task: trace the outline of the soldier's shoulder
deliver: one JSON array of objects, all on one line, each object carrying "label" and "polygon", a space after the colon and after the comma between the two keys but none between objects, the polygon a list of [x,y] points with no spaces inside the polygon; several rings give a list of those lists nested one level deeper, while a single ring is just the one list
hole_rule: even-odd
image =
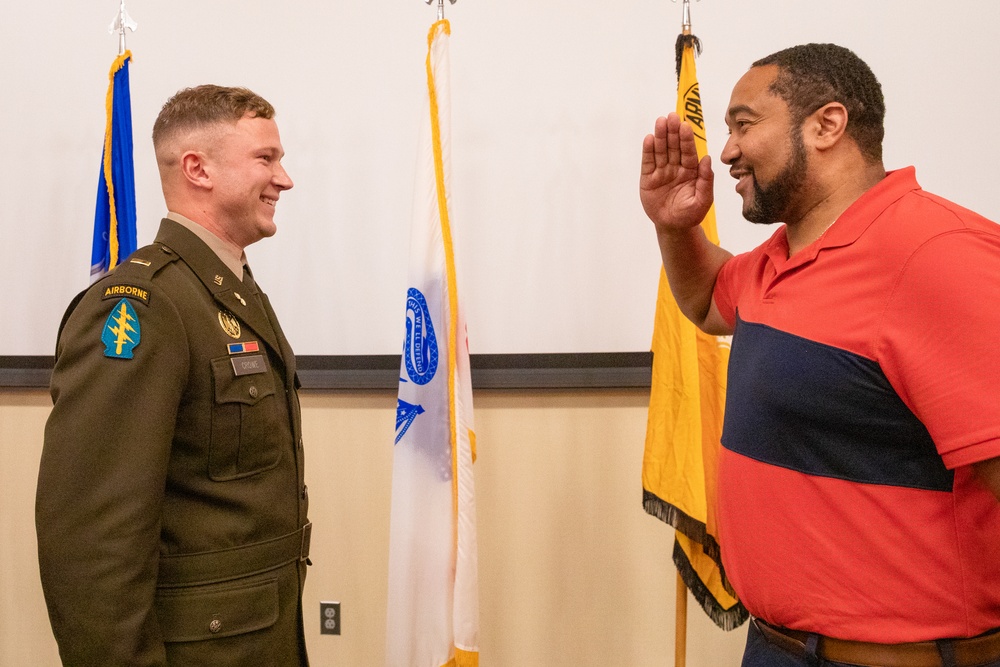
[{"label": "soldier's shoulder", "polygon": [[101,298],[110,298],[115,295],[128,296],[142,299],[140,294],[128,293],[127,286],[144,285],[148,291],[149,286],[163,269],[179,259],[178,255],[165,245],[155,243],[138,249],[99,281],[92,287],[101,293]]},{"label": "soldier's shoulder", "polygon": [[138,249],[104,276],[82,291],[72,300],[64,314],[60,328],[61,332],[71,314],[84,304],[90,304],[89,308],[103,308],[102,303],[107,300],[124,298],[150,305],[150,293],[154,283],[154,279],[162,269],[179,259],[177,254],[162,244],[155,243]]},{"label": "soldier's shoulder", "polygon": [[160,243],[154,243],[138,249],[106,276],[103,282],[113,282],[126,280],[130,278],[145,280],[151,280],[165,267],[179,259],[178,255],[168,247]]},{"label": "soldier's shoulder", "polygon": [[[138,249],[107,274],[79,293],[69,304],[60,323],[57,340],[62,341],[65,332],[72,330],[72,336],[83,335],[93,327],[98,325],[112,309],[123,310],[124,316],[130,317],[137,322],[143,307],[150,307],[153,301],[164,301],[164,295],[161,289],[157,299],[152,299],[152,292],[156,289],[157,277],[163,269],[179,259],[176,253],[162,244],[154,243]],[[67,328],[72,318],[77,322],[77,326]]]}]

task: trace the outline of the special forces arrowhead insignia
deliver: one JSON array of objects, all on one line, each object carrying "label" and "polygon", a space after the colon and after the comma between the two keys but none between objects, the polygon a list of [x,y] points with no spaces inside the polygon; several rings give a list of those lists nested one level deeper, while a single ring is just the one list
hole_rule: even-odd
[{"label": "special forces arrowhead insignia", "polygon": [[105,356],[114,358],[133,359],[133,350],[139,343],[141,338],[140,325],[136,312],[128,299],[122,298],[115,306],[108,318],[102,331],[101,341],[105,344]]}]

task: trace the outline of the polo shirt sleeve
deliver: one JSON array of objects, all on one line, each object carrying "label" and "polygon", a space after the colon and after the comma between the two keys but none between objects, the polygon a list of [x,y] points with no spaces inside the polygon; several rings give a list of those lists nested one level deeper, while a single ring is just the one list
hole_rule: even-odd
[{"label": "polo shirt sleeve", "polygon": [[740,296],[746,284],[753,253],[744,253],[730,258],[722,267],[717,276],[713,292],[713,297],[716,307],[723,318],[731,327],[735,326],[737,309]]},{"label": "polo shirt sleeve", "polygon": [[937,235],[917,248],[905,265],[891,295],[879,329],[877,347],[882,368],[902,399],[927,428],[948,468],[952,469],[1000,456],[1000,270],[1000,235],[987,230],[964,228]]}]

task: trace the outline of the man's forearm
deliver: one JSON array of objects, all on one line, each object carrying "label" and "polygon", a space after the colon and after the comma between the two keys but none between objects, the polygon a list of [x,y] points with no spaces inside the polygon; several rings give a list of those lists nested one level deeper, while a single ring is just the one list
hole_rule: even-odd
[{"label": "man's forearm", "polygon": [[714,287],[719,270],[732,254],[708,240],[700,226],[668,231],[658,231],[658,239],[665,272],[673,294],[682,313],[697,326],[708,333],[719,334],[731,334],[731,329],[712,308]]},{"label": "man's forearm", "polygon": [[996,458],[990,459],[977,463],[973,466],[978,477],[993,493],[1000,501],[1000,457]]}]

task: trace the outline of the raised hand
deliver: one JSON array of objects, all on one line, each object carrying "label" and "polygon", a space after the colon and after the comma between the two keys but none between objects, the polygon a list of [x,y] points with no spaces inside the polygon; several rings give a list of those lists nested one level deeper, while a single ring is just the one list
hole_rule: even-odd
[{"label": "raised hand", "polygon": [[714,175],[711,166],[711,159],[707,155],[699,161],[692,128],[689,124],[682,122],[676,113],[671,113],[666,118],[661,117],[656,120],[653,134],[646,136],[643,142],[640,182],[640,199],[646,213],[656,226],[658,232],[667,232],[694,227],[702,221],[712,204]]}]

